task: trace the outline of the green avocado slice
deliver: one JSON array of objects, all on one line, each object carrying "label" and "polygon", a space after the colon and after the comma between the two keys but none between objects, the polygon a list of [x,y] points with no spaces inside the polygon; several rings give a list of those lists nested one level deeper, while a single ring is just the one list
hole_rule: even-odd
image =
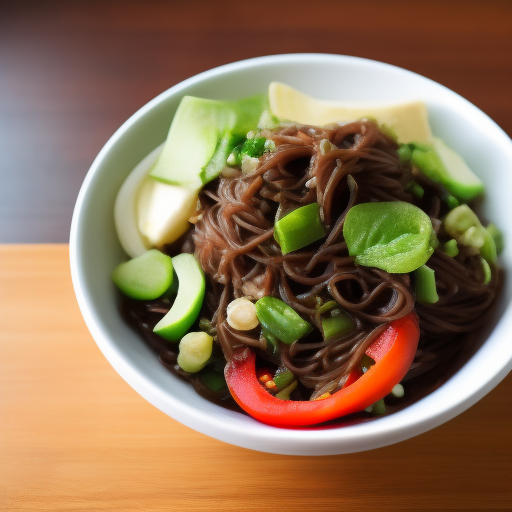
[{"label": "green avocado slice", "polygon": [[172,258],[172,263],[178,279],[178,292],[175,300],[170,310],[156,325],[153,330],[158,335],[170,341],[178,341],[185,335],[197,318],[201,309],[205,292],[205,281],[204,274],[198,262],[192,254],[184,253]]},{"label": "green avocado slice", "polygon": [[166,183],[198,189],[208,182],[217,177],[225,163],[234,141],[245,136],[251,130],[256,129],[262,113],[268,106],[268,95],[258,95],[236,101],[226,101],[206,99],[189,96],[183,97],[174,117],[162,152],[150,174],[152,178]]}]

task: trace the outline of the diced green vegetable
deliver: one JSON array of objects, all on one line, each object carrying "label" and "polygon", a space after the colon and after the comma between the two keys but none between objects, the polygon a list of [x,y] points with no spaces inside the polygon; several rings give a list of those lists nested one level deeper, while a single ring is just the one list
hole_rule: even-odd
[{"label": "diced green vegetable", "polygon": [[308,322],[304,320],[288,305],[279,299],[270,296],[266,296],[258,300],[255,305],[259,322],[267,331],[286,344],[291,344],[312,331],[312,327]]},{"label": "diced green vegetable", "polygon": [[380,399],[371,406],[365,409],[365,411],[370,413],[374,415],[380,415],[384,414],[386,410],[385,403],[383,399]]},{"label": "diced green vegetable", "polygon": [[494,240],[496,249],[497,255],[501,254],[504,248],[504,236],[502,232],[493,224],[491,223],[486,228],[488,232]]},{"label": "diced green vegetable", "polygon": [[173,282],[173,265],[170,257],[155,249],[152,249],[142,255],[121,264],[116,268],[112,274],[112,278],[117,287],[127,296],[139,300],[150,300],[155,299],[163,295],[171,286]]},{"label": "diced green vegetable", "polygon": [[243,145],[240,151],[241,155],[249,155],[247,156],[258,158],[263,155],[265,150],[265,146],[266,138],[264,137],[253,137],[246,140]]},{"label": "diced green vegetable", "polygon": [[179,281],[177,296],[170,310],[157,324],[153,329],[155,333],[170,341],[179,341],[189,329],[197,318],[201,309],[205,291],[205,278],[201,267],[193,255],[184,253],[172,258],[172,262]]},{"label": "diced green vegetable", "polygon": [[[222,101],[185,96],[181,101],[175,114],[162,152],[150,174],[154,179],[176,185],[182,185],[194,189],[198,189],[209,180],[215,178],[225,164],[220,156],[226,153],[220,142],[224,137],[228,140],[227,134],[245,134],[256,127],[263,111],[268,107],[268,95],[260,95],[235,101]],[[208,166],[215,154],[217,158]]]},{"label": "diced green vegetable", "polygon": [[275,395],[277,399],[285,400],[289,400],[291,394],[296,387],[297,387],[298,383],[299,382],[295,381],[294,382]]},{"label": "diced green vegetable", "polygon": [[206,369],[200,373],[200,377],[201,381],[210,389],[215,392],[219,392],[223,389],[227,388],[227,386],[223,372],[219,372],[212,369]]},{"label": "diced green vegetable", "polygon": [[277,373],[274,377],[273,380],[279,390],[282,390],[288,386],[292,383],[295,377],[294,376],[289,370],[288,370]]},{"label": "diced green vegetable", "polygon": [[443,250],[448,256],[453,257],[457,256],[459,252],[459,251],[456,239],[452,239],[443,244]]},{"label": "diced green vegetable", "polygon": [[311,203],[311,204],[298,208],[276,221],[274,229],[274,237],[281,247],[282,254],[286,254],[304,247],[324,237],[326,232],[320,218],[320,207],[318,203]]},{"label": "diced green vegetable", "polygon": [[343,231],[350,255],[355,257],[356,264],[379,268],[391,273],[409,273],[427,262],[438,242],[429,217],[420,208],[405,202],[383,202],[381,203],[365,203],[354,206],[347,213],[344,224]]},{"label": "diced green vegetable", "polygon": [[431,146],[423,144],[411,144],[412,152],[412,163],[417,167],[432,180],[442,184],[449,192],[459,199],[466,201],[473,199],[484,192],[484,186],[480,179],[471,171],[459,154],[446,146],[442,140],[438,138],[434,138]]},{"label": "diced green vegetable", "polygon": [[464,204],[455,208],[449,212],[444,221],[445,230],[456,239],[459,244],[472,248],[490,263],[496,262],[497,256],[496,246],[494,240],[489,231],[484,228],[477,216],[468,205]]},{"label": "diced green vegetable", "polygon": [[204,332],[200,331],[198,332],[191,332],[185,335],[181,340],[179,346],[179,352],[177,360],[178,365],[185,371],[191,373],[196,373],[202,369],[207,363],[211,356],[213,344],[213,338]]},{"label": "diced green vegetable", "polygon": [[424,265],[415,271],[416,289],[416,298],[419,303],[424,304],[431,304],[436,303],[439,299],[437,292],[435,281],[435,274],[434,270]]},{"label": "diced green vegetable", "polygon": [[339,310],[335,310],[335,314],[322,319],[322,328],[325,341],[338,337],[345,336],[354,330],[355,324],[352,318],[347,314]]},{"label": "diced green vegetable", "polygon": [[412,180],[406,185],[405,189],[409,191],[416,197],[420,199],[423,198],[425,192],[422,186],[417,183],[416,181]]},{"label": "diced green vegetable", "polygon": [[483,284],[487,285],[491,281],[492,275],[491,269],[486,259],[482,258],[481,257],[481,261],[484,272],[484,277]]},{"label": "diced green vegetable", "polygon": [[453,195],[449,195],[444,198],[444,199],[449,209],[453,209],[458,206],[460,205],[460,203],[458,199],[454,196]]},{"label": "diced green vegetable", "polygon": [[401,144],[398,150],[399,157],[401,162],[408,162],[411,160],[412,156],[412,151],[411,147],[407,144]]}]

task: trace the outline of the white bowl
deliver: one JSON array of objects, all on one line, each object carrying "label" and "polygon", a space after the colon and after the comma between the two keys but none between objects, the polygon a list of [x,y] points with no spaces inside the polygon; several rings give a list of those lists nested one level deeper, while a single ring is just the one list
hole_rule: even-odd
[{"label": "white bowl", "polygon": [[176,85],[149,102],[120,127],[99,153],[85,179],[77,200],[71,228],[70,253],[73,284],[82,313],[95,341],[114,368],[137,392],[162,411],[191,428],[228,443],[265,452],[300,455],[321,455],[347,453],[372,449],[401,441],[429,430],[458,415],[480,399],[499,383],[512,368],[512,326],[511,283],[507,281],[499,308],[500,319],[484,343],[457,373],[436,391],[399,412],[363,423],[325,428],[289,430],[265,425],[243,414],[222,408],[202,398],[189,385],[165,369],[139,336],[126,325],[118,312],[110,273],[125,255],[117,239],[113,217],[113,207],[116,194],[127,175],[142,159],[165,140],[171,120],[181,98],[188,95],[217,99],[233,99],[264,92],[271,81],[281,81],[319,98],[351,100],[389,100],[422,99],[427,103],[432,130],[462,155],[486,184],[487,198],[484,211],[504,232],[509,243],[501,257],[501,264],[509,273],[512,268],[512,200],[512,143],[508,136],[486,115],[462,97],[433,81],[408,71],[382,63],[353,57],[317,54],[294,54],[263,57],[234,63],[205,72]]}]

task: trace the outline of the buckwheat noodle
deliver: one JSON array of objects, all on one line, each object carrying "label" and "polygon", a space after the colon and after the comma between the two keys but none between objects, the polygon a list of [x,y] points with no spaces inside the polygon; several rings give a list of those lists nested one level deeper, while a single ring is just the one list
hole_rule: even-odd
[{"label": "buckwheat noodle", "polygon": [[[489,319],[498,290],[499,276],[497,268],[493,268],[491,283],[484,285],[481,259],[461,246],[459,254],[454,258],[437,249],[427,263],[435,272],[439,301],[431,306],[415,303],[414,284],[408,274],[390,274],[382,270],[355,265],[347,250],[342,231],[345,214],[354,204],[378,201],[405,201],[420,206],[429,216],[441,242],[449,238],[441,229],[441,219],[448,211],[442,200],[445,190],[399,160],[396,143],[369,120],[328,128],[292,124],[261,134],[274,142],[276,149],[260,158],[258,167],[252,173],[220,178],[208,185],[200,195],[201,208],[198,223],[180,243],[182,251],[194,252],[207,276],[207,295],[202,314],[212,320],[223,356],[228,362],[241,347],[250,346],[259,350],[260,357],[268,357],[265,339],[256,331],[243,332],[232,329],[226,321],[226,307],[233,299],[244,296],[255,299],[272,294],[288,303],[305,319],[317,328],[311,334],[289,346],[282,344],[277,365],[285,365],[300,381],[308,399],[339,388],[371,344],[391,321],[402,317],[415,308],[420,320],[421,337],[417,355],[406,379],[415,379],[454,355],[464,344],[462,333],[472,332]],[[283,256],[273,234],[274,221],[296,208],[317,201],[328,233],[324,240]],[[176,370],[175,355],[165,341],[161,342],[149,331],[170,305],[161,302],[143,305],[130,303],[124,312],[138,327],[169,368]],[[320,332],[321,320],[317,304],[334,299],[355,321],[356,329],[348,335],[324,341]],[[421,200],[415,197],[408,188],[412,178],[426,190]],[[199,392],[208,396],[208,390],[194,377],[186,376],[192,379]]]}]

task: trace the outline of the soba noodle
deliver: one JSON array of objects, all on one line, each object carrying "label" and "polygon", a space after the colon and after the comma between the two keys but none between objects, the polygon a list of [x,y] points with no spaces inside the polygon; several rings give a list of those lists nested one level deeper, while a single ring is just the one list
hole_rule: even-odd
[{"label": "soba noodle", "polygon": [[[231,177],[220,177],[204,189],[200,196],[201,208],[196,225],[180,243],[180,250],[194,252],[207,277],[207,295],[202,315],[211,320],[223,358],[228,362],[242,346],[256,347],[259,357],[272,359],[266,350],[266,339],[256,330],[246,332],[233,330],[226,321],[226,307],[235,298],[248,297],[254,300],[269,294],[282,299],[316,328],[312,333],[290,345],[281,344],[279,358],[274,364],[288,368],[295,376],[311,399],[340,388],[353,368],[359,363],[367,348],[384,330],[388,322],[402,317],[415,308],[420,320],[421,336],[417,356],[406,379],[418,377],[454,354],[463,343],[460,333],[472,331],[485,322],[491,313],[499,282],[497,269],[493,268],[491,283],[485,285],[480,257],[473,255],[462,246],[457,257],[449,257],[438,247],[427,263],[435,272],[439,302],[429,305],[415,303],[414,284],[408,274],[391,274],[379,269],[356,265],[348,252],[342,231],[345,215],[354,204],[379,201],[403,201],[415,204],[428,214],[441,241],[450,239],[442,230],[441,218],[449,211],[443,199],[445,190],[399,159],[396,142],[370,121],[360,121],[328,129],[294,124],[260,134],[274,142],[276,149],[260,158],[258,167],[252,172]],[[325,238],[300,250],[283,255],[273,235],[275,221],[296,208],[317,201],[327,233]],[[146,305],[143,313],[130,303],[128,313],[161,355],[162,362],[176,370],[174,354],[165,342],[159,344],[149,331],[169,306],[161,303]],[[354,320],[356,327],[352,333],[324,341],[321,334],[321,317],[318,306],[334,299]],[[420,200],[411,193],[410,185],[412,179],[426,191]],[[197,378],[188,376],[199,387]]]}]

